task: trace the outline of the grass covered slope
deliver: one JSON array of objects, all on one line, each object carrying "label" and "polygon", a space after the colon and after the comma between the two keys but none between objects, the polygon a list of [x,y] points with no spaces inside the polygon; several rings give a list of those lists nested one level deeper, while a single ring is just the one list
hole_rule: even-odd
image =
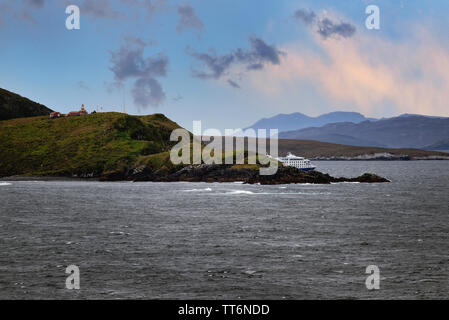
[{"label": "grass covered slope", "polygon": [[38,116],[49,115],[52,111],[52,110],[43,105],[32,101],[19,95],[0,88],[0,121],[5,120],[17,118],[32,117]]},{"label": "grass covered slope", "polygon": [[157,114],[146,116],[132,116],[119,113],[98,113],[80,117],[61,118],[52,120],[45,117],[23,118],[4,121],[0,121],[0,177],[18,175],[99,177],[105,174],[112,174],[133,168],[137,162],[151,162],[151,155],[167,152],[176,142],[169,142],[171,131],[179,126],[161,114]]}]

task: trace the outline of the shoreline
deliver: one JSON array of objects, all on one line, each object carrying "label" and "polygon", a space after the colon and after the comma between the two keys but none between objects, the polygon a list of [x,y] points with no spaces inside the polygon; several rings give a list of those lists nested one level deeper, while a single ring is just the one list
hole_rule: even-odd
[{"label": "shoreline", "polygon": [[[288,169],[289,173],[284,170],[289,167],[282,167],[274,176],[260,176],[251,170],[242,169],[234,170],[230,170],[223,165],[190,166],[190,170],[185,171],[186,168],[177,172],[161,174],[150,172],[140,172],[136,174],[124,173],[117,175],[106,175],[86,177],[87,176],[56,176],[34,175],[17,175],[0,177],[0,182],[41,181],[63,181],[108,182],[209,182],[207,183],[216,182],[235,182],[248,184],[252,184],[260,182],[263,184],[286,184],[309,183],[316,184],[331,183],[347,181],[350,182],[362,177],[333,177],[319,171],[304,172]],[[349,161],[355,162],[392,161],[440,161],[435,159],[405,160],[363,160],[359,159],[349,160],[327,160],[321,159],[314,162],[329,162],[334,161],[338,162]],[[382,177],[369,173],[375,180]]]},{"label": "shoreline", "polygon": [[376,161],[389,162],[398,161],[398,162],[402,161],[406,162],[411,161],[449,161],[449,155],[446,157],[426,157],[420,158],[416,157],[412,158],[404,158],[406,157],[400,158],[355,158],[329,158],[325,157],[321,158],[320,157],[314,158],[308,158],[312,161],[349,161],[347,162],[354,161],[358,161],[367,162]]},{"label": "shoreline", "polygon": [[96,181],[100,181],[100,179],[98,178],[88,178],[70,177],[60,176],[62,177],[48,176],[23,176],[17,175],[15,176],[4,177],[0,178],[1,183],[2,182],[12,182],[29,181],[27,182],[34,181],[91,181],[95,182]]},{"label": "shoreline", "polygon": [[305,172],[293,167],[279,167],[276,173],[272,175],[259,175],[259,169],[249,168],[241,168],[228,165],[204,165],[189,165],[173,172],[154,172],[146,168],[140,171],[130,170],[92,177],[44,176],[20,175],[0,178],[0,181],[6,182],[23,181],[70,181],[133,182],[224,182],[234,183],[271,185],[307,183],[314,184],[327,184],[343,182],[379,183],[386,182],[390,182],[390,180],[372,173],[365,173],[357,177],[333,177],[328,174],[317,171],[309,171]]}]

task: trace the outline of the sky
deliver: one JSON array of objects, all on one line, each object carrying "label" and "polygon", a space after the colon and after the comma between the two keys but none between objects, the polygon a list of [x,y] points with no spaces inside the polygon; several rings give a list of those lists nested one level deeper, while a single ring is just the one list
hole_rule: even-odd
[{"label": "sky", "polygon": [[[396,116],[405,112],[449,117],[449,41],[448,28],[449,0],[349,0],[345,1],[325,0],[294,1],[280,0],[190,0],[182,1],[158,0],[0,0],[0,87],[15,92],[63,113],[79,109],[82,103],[91,111],[100,105],[102,111],[121,111],[124,103],[129,114],[162,113],[186,128],[191,129],[193,120],[201,120],[204,127],[221,129],[247,127],[260,119],[282,113],[300,112],[312,116],[335,111],[354,111],[375,118]],[[66,29],[66,8],[71,4],[80,8],[80,30]],[[368,16],[364,11],[369,4],[379,7],[380,29],[368,29],[364,23]]]}]

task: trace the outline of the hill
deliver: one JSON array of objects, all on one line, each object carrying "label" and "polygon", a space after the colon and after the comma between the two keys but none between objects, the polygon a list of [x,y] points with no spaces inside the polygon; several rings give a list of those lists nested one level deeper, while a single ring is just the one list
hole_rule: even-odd
[{"label": "hill", "polygon": [[48,115],[53,111],[45,106],[41,104],[32,101],[28,99],[16,94],[0,88],[0,121],[9,119],[29,117]]},{"label": "hill", "polygon": [[279,149],[279,154],[284,156],[289,152],[312,159],[351,159],[370,160],[374,159],[385,160],[402,160],[433,159],[449,159],[449,154],[435,151],[428,151],[416,149],[395,149],[371,147],[350,146],[310,140],[297,140],[281,139],[278,141]]},{"label": "hill", "polygon": [[286,131],[296,130],[309,127],[320,127],[330,123],[347,122],[359,123],[370,119],[364,117],[362,114],[354,112],[331,112],[333,113],[324,114],[317,117],[310,117],[301,113],[284,114],[280,114],[270,118],[264,118],[258,121],[254,124],[246,129],[250,128],[257,129],[277,129],[281,132]]},{"label": "hill", "polygon": [[117,113],[98,113],[80,117],[61,118],[52,120],[47,117],[35,117],[0,121],[0,177],[16,175],[59,176],[80,177],[99,177],[103,175],[119,175],[136,168],[138,164],[150,166],[157,161],[157,169],[164,169],[164,166],[170,166],[172,162],[163,162],[157,155],[168,151],[174,143],[169,141],[170,134],[178,125],[161,114],[157,114],[146,116],[134,116]]},{"label": "hill", "polygon": [[357,178],[336,178],[315,171],[306,173],[291,167],[281,167],[275,175],[268,177],[259,175],[259,165],[173,165],[169,158],[171,148],[176,142],[169,142],[171,132],[179,126],[161,114],[145,116],[134,116],[118,113],[99,113],[78,117],[65,117],[52,120],[47,117],[37,117],[8,120],[0,122],[0,176],[20,179],[24,176],[95,178],[105,181],[129,180],[138,181],[189,181],[222,182],[241,181],[247,183],[276,184],[283,183],[325,183],[349,181],[366,182],[388,182],[388,180],[373,174],[366,174]]},{"label": "hill", "polygon": [[[278,139],[278,156],[286,156],[289,152],[298,156],[302,156],[310,159],[319,160],[432,160],[436,159],[441,160],[449,160],[449,153],[437,151],[403,148],[393,148],[365,147],[337,144],[310,140]],[[244,137],[244,147],[246,150],[250,149],[249,142],[253,146],[257,146],[257,139],[250,137]],[[270,154],[270,140],[266,140],[266,153]],[[225,136],[222,139],[222,145],[225,146]],[[235,147],[237,137],[233,137]]]},{"label": "hill", "polygon": [[322,127],[314,127],[280,133],[278,138],[289,139],[310,140],[358,146],[368,146],[392,148],[425,148],[437,142],[449,138],[449,118],[439,118],[411,115],[373,121],[366,121],[359,123],[336,123],[328,124]]},{"label": "hill", "polygon": [[437,142],[424,148],[426,150],[447,150],[445,151],[449,150],[449,137],[448,139],[444,139]]}]

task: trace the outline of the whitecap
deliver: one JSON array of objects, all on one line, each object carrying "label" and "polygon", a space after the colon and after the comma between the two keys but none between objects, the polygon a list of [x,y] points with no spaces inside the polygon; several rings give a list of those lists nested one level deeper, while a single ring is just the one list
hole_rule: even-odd
[{"label": "whitecap", "polygon": [[206,188],[202,189],[193,189],[183,190],[183,192],[203,192],[205,191],[208,192],[213,190],[210,188]]},{"label": "whitecap", "polygon": [[11,183],[5,182],[0,182],[0,186],[7,186],[11,185]]},{"label": "whitecap", "polygon": [[247,270],[245,271],[244,272],[244,273],[249,275],[253,275],[258,272],[254,270]]},{"label": "whitecap", "polygon": [[243,190],[236,190],[232,191],[227,193],[228,194],[254,194],[254,192]]}]

